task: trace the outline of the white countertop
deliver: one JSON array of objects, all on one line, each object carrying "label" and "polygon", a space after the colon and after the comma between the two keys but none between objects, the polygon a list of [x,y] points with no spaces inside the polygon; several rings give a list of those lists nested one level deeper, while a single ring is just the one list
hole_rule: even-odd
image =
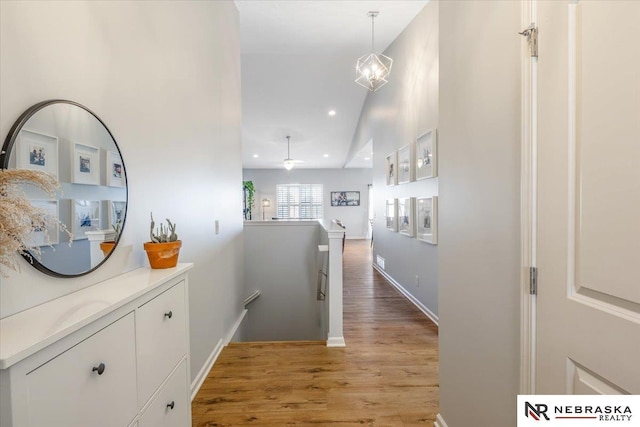
[{"label": "white countertop", "polygon": [[80,329],[95,320],[121,307],[163,283],[184,273],[194,266],[190,263],[180,263],[177,267],[165,269],[140,268],[18,313],[0,320],[0,369],[6,369],[51,344]]}]

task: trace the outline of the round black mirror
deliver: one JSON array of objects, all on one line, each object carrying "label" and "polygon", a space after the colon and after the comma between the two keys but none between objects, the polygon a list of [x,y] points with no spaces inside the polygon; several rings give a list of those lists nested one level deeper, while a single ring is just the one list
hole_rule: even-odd
[{"label": "round black mirror", "polygon": [[51,199],[26,185],[24,189],[32,204],[56,214],[73,236],[71,242],[68,234],[56,228],[48,231],[48,236],[34,236],[32,245],[40,247],[40,255],[30,253],[23,256],[37,269],[49,275],[57,277],[75,277],[89,273],[106,261],[117,244],[125,222],[128,198],[125,166],[118,145],[107,127],[97,115],[80,104],[65,100],[48,100],[34,105],[22,114],[12,127],[4,143],[0,157],[0,165],[5,169],[28,169],[51,173],[61,183],[62,195],[59,199]]}]

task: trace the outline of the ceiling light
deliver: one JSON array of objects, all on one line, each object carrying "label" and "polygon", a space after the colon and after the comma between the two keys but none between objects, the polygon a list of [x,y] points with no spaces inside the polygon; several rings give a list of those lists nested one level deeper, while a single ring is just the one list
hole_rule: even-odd
[{"label": "ceiling light", "polygon": [[288,150],[288,154],[286,159],[284,159],[284,163],[283,164],[285,169],[289,171],[293,168],[294,164],[294,160],[290,158],[290,136],[286,136],[287,140]]},{"label": "ceiling light", "polygon": [[257,158],[260,156],[257,154],[253,154],[253,158]]},{"label": "ceiling light", "polygon": [[330,110],[328,113],[329,116],[334,116],[336,115],[336,111],[334,110]]},{"label": "ceiling light", "polygon": [[356,78],[355,82],[368,89],[373,92],[377,91],[381,87],[385,85],[389,80],[385,79],[389,76],[393,60],[385,55],[374,53],[374,20],[378,13],[377,11],[371,11],[367,13],[372,20],[372,46],[370,54],[366,54],[358,59],[356,67]]},{"label": "ceiling light", "polygon": [[370,160],[370,157],[364,157],[364,160]]},{"label": "ceiling light", "polygon": [[324,154],[323,156],[324,158],[328,158],[329,156],[329,154]]}]

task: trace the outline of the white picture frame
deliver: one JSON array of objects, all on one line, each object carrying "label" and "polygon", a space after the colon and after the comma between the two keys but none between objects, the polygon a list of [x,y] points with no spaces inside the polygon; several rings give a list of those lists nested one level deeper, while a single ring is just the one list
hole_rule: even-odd
[{"label": "white picture frame", "polygon": [[36,229],[31,234],[28,246],[33,247],[47,246],[54,245],[59,243],[59,226],[58,222],[59,218],[59,208],[57,200],[42,200],[37,199],[31,200],[31,204],[35,207],[43,210],[47,212],[46,223],[46,228],[40,230]]},{"label": "white picture frame", "polygon": [[438,235],[437,231],[438,227],[438,199],[437,195],[432,197],[424,198],[418,198],[416,201],[416,236],[418,240],[435,245],[437,245]]},{"label": "white picture frame", "polygon": [[397,151],[393,152],[386,157],[385,164],[385,181],[387,186],[397,185],[398,181],[397,174]]},{"label": "white picture frame", "polygon": [[397,184],[403,184],[408,183],[414,180],[413,175],[413,168],[412,166],[410,146],[406,145],[398,150],[397,169]]},{"label": "white picture frame", "polygon": [[402,198],[398,200],[397,218],[398,228],[398,232],[403,235],[410,237],[413,237],[415,232],[415,222],[414,218],[415,206],[415,198]]},{"label": "white picture frame", "polygon": [[97,200],[87,200],[71,199],[71,231],[73,235],[73,240],[87,239],[85,232],[90,231],[96,231],[101,229],[100,225],[101,211],[101,201]]},{"label": "white picture frame", "polygon": [[16,168],[21,169],[29,169],[49,173],[58,178],[58,167],[59,163],[58,152],[58,139],[57,137],[26,129],[22,129],[19,134],[17,141],[16,160]]},{"label": "white picture frame", "polygon": [[419,136],[416,141],[415,150],[415,179],[418,180],[432,178],[437,176],[437,133],[436,129],[431,129]]},{"label": "white picture frame", "polygon": [[90,185],[100,185],[100,151],[98,148],[87,145],[76,143],[74,143],[72,151],[71,170],[71,183]]},{"label": "white picture frame", "polygon": [[116,201],[111,200],[107,201],[108,209],[108,228],[115,227],[119,219],[123,224],[126,213],[127,205],[126,201]]},{"label": "white picture frame", "polygon": [[125,187],[126,183],[126,179],[124,171],[124,166],[121,157],[118,152],[110,151],[105,151],[105,165],[106,185],[112,187]]},{"label": "white picture frame", "polygon": [[386,199],[385,218],[385,225],[386,229],[396,232],[398,231],[397,224],[397,199]]}]

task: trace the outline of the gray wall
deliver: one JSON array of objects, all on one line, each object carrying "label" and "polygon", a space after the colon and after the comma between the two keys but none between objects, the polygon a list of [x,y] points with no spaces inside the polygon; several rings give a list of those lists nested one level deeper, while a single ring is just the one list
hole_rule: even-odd
[{"label": "gray wall", "polygon": [[440,6],[440,135],[439,260],[440,365],[440,412],[449,427],[486,426],[511,427],[516,424],[515,402],[518,391],[519,370],[520,174],[520,35],[520,2],[498,1],[441,1]]},{"label": "gray wall", "polygon": [[438,177],[390,187],[385,186],[385,156],[407,144],[414,144],[417,137],[426,131],[438,127],[438,2],[430,2],[424,8],[384,53],[394,59],[390,82],[378,91],[367,96],[355,135],[351,151],[352,155],[373,138],[373,174],[375,221],[374,228],[374,256],[379,255],[385,258],[385,271],[437,317],[438,311],[438,247],[390,231],[385,228],[385,199],[408,197],[427,197],[438,195]]},{"label": "gray wall", "polygon": [[316,296],[319,259],[318,246],[320,242],[321,227],[316,221],[288,222],[274,221],[270,223],[259,222],[247,223],[244,230],[245,252],[245,293],[247,297],[257,289],[262,295],[248,306],[248,312],[243,324],[246,341],[321,340],[327,337],[322,335],[321,311],[326,303],[317,301]]},{"label": "gray wall", "polygon": [[[0,2],[0,131],[4,138],[16,118],[30,106],[42,100],[56,98],[70,99],[85,105],[103,119],[119,144],[127,170],[129,189],[129,208],[121,243],[105,265],[92,274],[75,279],[56,279],[43,275],[22,261],[20,271],[0,280],[0,316],[6,316],[147,264],[142,245],[148,238],[149,212],[153,211],[157,218],[170,218],[177,223],[177,231],[183,242],[180,261],[196,263],[190,274],[190,325],[192,377],[196,375],[217,344],[229,331],[241,312],[243,293],[243,250],[241,210],[241,159],[240,50],[238,14],[233,2]],[[220,235],[214,233],[214,219],[220,220]]]},{"label": "gray wall", "polygon": [[[280,169],[243,169],[243,179],[253,181],[256,192],[256,207],[253,219],[262,219],[262,208],[260,202],[263,197],[271,199],[271,206],[266,213],[266,218],[277,217],[276,193],[276,185],[281,184],[323,184],[324,196],[324,219],[340,219],[346,227],[347,238],[367,238],[368,226],[368,184],[371,184],[371,169],[294,169],[288,172],[282,168]],[[350,191],[360,191],[361,202],[359,207],[352,206],[346,207],[330,207],[330,192],[343,190]]]}]

